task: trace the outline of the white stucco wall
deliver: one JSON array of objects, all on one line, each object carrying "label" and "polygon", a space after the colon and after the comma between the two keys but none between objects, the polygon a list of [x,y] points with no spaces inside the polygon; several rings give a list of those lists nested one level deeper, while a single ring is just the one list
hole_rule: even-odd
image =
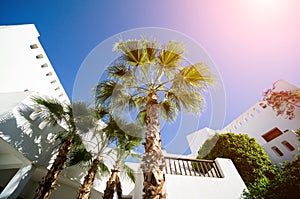
[{"label": "white stucco wall", "polygon": [[[1,56],[0,63],[0,92],[15,92],[28,90],[51,96],[63,101],[67,102],[69,101],[68,97],[55,72],[41,44],[38,39],[39,34],[36,28],[32,23],[28,25],[0,26],[0,52]],[[34,50],[29,47],[34,44],[38,45]],[[41,55],[44,57],[37,60],[36,55]],[[48,67],[40,67],[46,63]]]},{"label": "white stucco wall", "polygon": [[195,158],[197,157],[199,149],[207,139],[211,137],[215,134],[215,130],[213,130],[208,128],[204,128],[200,130],[188,135],[187,138],[191,152],[190,157]]},{"label": "white stucco wall", "polygon": [[276,116],[276,113],[269,107],[263,108],[259,106],[259,102],[235,120],[222,130],[224,132],[245,133],[252,137],[256,138],[257,142],[263,145],[268,142],[263,139],[262,135],[266,133],[276,127],[282,131],[282,132],[288,129],[293,130],[297,130],[300,126],[300,109],[295,109],[295,118],[291,120],[285,118],[285,116]]},{"label": "white stucco wall", "polygon": [[190,176],[170,175],[166,175],[167,198],[170,199],[182,198],[195,199],[203,198],[208,199],[238,199],[242,195],[243,191],[246,187],[244,183],[236,169],[231,160],[221,158],[217,158],[216,161],[219,165],[224,176],[224,178],[218,178],[200,177]]},{"label": "white stucco wall", "polygon": [[[203,177],[195,176],[187,176],[166,174],[166,183],[167,199],[177,199],[181,198],[192,199],[197,199],[201,198],[208,199],[238,199],[242,194],[244,189],[246,191],[246,186],[243,181],[231,160],[222,158],[218,158],[215,160],[221,171],[224,177],[222,178]],[[143,180],[143,176],[141,171],[137,175],[137,179],[133,199],[138,199],[142,198]]]},{"label": "white stucco wall", "polygon": [[[187,136],[192,153],[192,157],[193,156],[197,155],[198,150],[205,141],[207,139],[213,135],[213,132],[225,133],[229,132],[247,134],[251,137],[256,138],[257,142],[262,146],[263,146],[271,161],[275,163],[283,162],[286,160],[292,161],[295,160],[295,154],[300,154],[299,150],[291,151],[287,151],[286,149],[282,149],[284,152],[284,156],[278,157],[270,147],[275,146],[279,148],[283,148],[281,142],[275,140],[270,143],[265,140],[262,136],[263,135],[271,130],[276,127],[282,131],[282,132],[290,130],[297,130],[300,126],[300,109],[295,109],[295,118],[291,120],[287,119],[284,115],[282,116],[276,116],[276,112],[268,106],[264,108],[260,106],[260,102],[258,102],[221,130],[213,130],[205,128],[198,131]],[[295,86],[290,84],[285,81],[281,80],[274,83],[274,88],[276,91],[287,90],[293,90],[300,89]],[[300,142],[293,133],[285,133],[276,140],[284,141],[283,138],[287,141],[294,144],[294,146],[299,146]]]},{"label": "white stucco wall", "polygon": [[[289,132],[286,132],[280,136],[263,145],[263,147],[268,155],[272,163],[280,163],[285,161],[286,160],[293,161],[296,159],[296,155],[300,154],[299,150],[298,149],[300,146],[299,136],[297,136],[297,134],[292,131],[287,131]],[[282,142],[284,141],[288,141],[295,149],[293,151],[289,150]],[[283,153],[283,156],[280,156],[271,148],[275,146]]]}]

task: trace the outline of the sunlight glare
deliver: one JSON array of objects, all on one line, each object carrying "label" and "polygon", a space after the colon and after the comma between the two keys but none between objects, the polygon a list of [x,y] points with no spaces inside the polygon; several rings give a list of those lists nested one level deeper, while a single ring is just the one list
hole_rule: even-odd
[{"label": "sunlight glare", "polygon": [[247,0],[248,6],[255,10],[260,10],[268,12],[275,12],[281,9],[283,8],[281,7],[289,1],[283,0]]},{"label": "sunlight glare", "polygon": [[276,19],[280,20],[280,18],[286,14],[290,7],[291,3],[291,1],[287,0],[244,0],[240,2],[242,3],[243,1],[243,6],[247,12],[249,14],[258,19],[263,20],[272,20]]}]

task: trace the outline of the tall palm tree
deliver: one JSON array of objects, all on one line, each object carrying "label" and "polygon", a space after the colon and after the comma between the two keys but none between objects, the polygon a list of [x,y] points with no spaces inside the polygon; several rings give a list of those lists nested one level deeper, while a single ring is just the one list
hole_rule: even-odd
[{"label": "tall palm tree", "polygon": [[[65,167],[69,157],[70,151],[75,150],[73,151],[80,150],[82,153],[87,151],[82,147],[82,143],[79,135],[78,135],[81,131],[85,131],[88,127],[81,129],[75,124],[79,124],[85,120],[85,118],[89,117],[89,111],[87,107],[83,103],[71,104],[64,104],[54,99],[51,99],[39,97],[36,97],[32,99],[35,103],[35,114],[44,120],[48,125],[55,126],[61,126],[63,130],[56,136],[59,138],[60,142],[58,153],[50,169],[39,184],[35,194],[34,199],[47,199],[55,188],[58,177],[60,173]],[[74,163],[80,161],[79,159],[73,159],[72,162]],[[76,147],[72,149],[72,146],[78,146],[76,149]]]},{"label": "tall palm tree", "polygon": [[[112,117],[107,127],[104,130],[107,134],[114,138],[115,138],[115,143],[116,147],[114,151],[115,151],[115,162],[112,170],[111,171],[111,175],[109,179],[106,184],[106,190],[105,188],[103,199],[113,199],[115,191],[120,199],[122,198],[122,189],[121,182],[119,176],[119,172],[122,171],[134,182],[135,180],[134,171],[129,167],[125,164],[124,160],[130,156],[139,157],[133,150],[139,146],[142,140],[141,135],[141,129],[136,125],[132,123],[128,124],[125,124],[121,121],[116,122]],[[123,125],[121,129],[118,124]],[[127,132],[130,131],[130,134]]]},{"label": "tall palm tree", "polygon": [[190,64],[183,56],[185,50],[182,43],[171,41],[159,47],[157,42],[148,40],[144,38],[141,40],[136,40],[120,41],[114,46],[114,50],[120,52],[120,56],[112,65],[107,68],[108,79],[98,84],[95,89],[97,102],[99,107],[108,107],[110,111],[113,115],[121,115],[120,111],[131,110],[137,111],[137,118],[141,121],[145,121],[146,129],[144,146],[145,150],[142,160],[142,167],[144,175],[144,193],[143,198],[166,198],[165,185],[165,180],[163,170],[165,163],[162,153],[160,131],[160,114],[169,121],[175,120],[178,111],[184,110],[190,112],[197,113],[201,110],[203,101],[202,92],[206,90],[207,86],[213,82],[208,66],[203,63]]}]

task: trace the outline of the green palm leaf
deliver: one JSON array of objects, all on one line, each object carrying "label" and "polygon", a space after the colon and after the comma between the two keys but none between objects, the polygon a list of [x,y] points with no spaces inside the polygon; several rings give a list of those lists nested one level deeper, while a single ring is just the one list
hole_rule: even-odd
[{"label": "green palm leaf", "polygon": [[136,110],[138,110],[143,109],[146,103],[147,98],[144,96],[138,95],[140,96],[133,97],[134,107],[135,105]]},{"label": "green palm leaf", "polygon": [[96,101],[100,106],[102,105],[110,99],[114,92],[114,90],[117,84],[115,81],[111,80],[107,80],[98,84],[95,89],[95,97]]},{"label": "green palm leaf", "polygon": [[79,148],[71,150],[69,159],[68,160],[66,164],[68,167],[71,166],[77,165],[79,163],[83,161],[84,162],[88,161],[92,159],[92,154],[89,152],[83,147],[82,147],[80,148]]},{"label": "green palm leaf", "polygon": [[132,182],[135,182],[135,177],[134,173],[135,173],[133,169],[132,169],[124,163],[121,165],[121,170],[125,172],[122,172],[123,176],[125,176],[129,178]]},{"label": "green palm leaf", "polygon": [[143,42],[144,52],[143,52],[145,55],[147,59],[148,63],[152,63],[153,64],[156,58],[156,55],[158,51],[157,42],[155,41],[149,41],[145,38],[143,38]]},{"label": "green palm leaf", "polygon": [[123,59],[129,64],[135,66],[137,66],[144,63],[145,61],[145,55],[143,52],[143,48],[141,42],[138,40],[129,40],[125,42],[121,41],[115,44],[114,49],[115,50],[120,50],[123,54]]},{"label": "green palm leaf", "polygon": [[146,115],[146,109],[145,109],[141,111],[137,114],[136,119],[139,124],[143,126],[147,125],[146,124],[146,117],[147,113]]},{"label": "green palm leaf", "polygon": [[208,84],[212,84],[213,82],[213,80],[210,73],[209,75],[209,71],[207,66],[206,66],[202,63],[198,63],[191,66],[186,67],[183,69],[182,69],[180,73],[185,81],[191,84],[196,87],[201,88],[206,88],[204,87]]},{"label": "green palm leaf", "polygon": [[164,118],[168,121],[175,121],[176,119],[178,109],[177,108],[175,104],[170,100],[164,100],[164,101],[160,103],[161,107],[161,110],[163,118]]},{"label": "green palm leaf", "polygon": [[158,57],[158,63],[163,66],[166,67],[178,68],[178,63],[181,61],[182,55],[184,52],[184,47],[182,43],[177,42],[173,41],[169,41],[168,45],[166,46],[163,45],[159,56]]},{"label": "green palm leaf", "polygon": [[39,97],[33,97],[32,100],[38,105],[36,106],[35,107],[35,111],[43,120],[49,122],[47,123],[53,126],[58,125],[59,122],[62,122],[67,113],[65,110],[64,106],[58,101],[54,99],[43,98]]},{"label": "green palm leaf", "polygon": [[170,89],[167,93],[166,91],[165,98],[166,100],[170,100],[175,106],[178,111],[181,111],[180,101],[178,97],[177,97],[175,92],[172,92]]},{"label": "green palm leaf", "polygon": [[100,160],[99,163],[99,168],[102,175],[106,175],[110,173],[110,170],[109,169],[103,160]]},{"label": "green palm leaf", "polygon": [[124,76],[124,75],[128,73],[128,68],[124,65],[126,64],[119,63],[118,64],[111,66],[110,66],[107,68],[108,72],[108,73],[111,77],[115,77],[120,78]]}]

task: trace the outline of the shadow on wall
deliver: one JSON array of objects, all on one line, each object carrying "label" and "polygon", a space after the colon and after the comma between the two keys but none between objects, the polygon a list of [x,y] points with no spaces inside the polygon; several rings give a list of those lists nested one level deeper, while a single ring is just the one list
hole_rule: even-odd
[{"label": "shadow on wall", "polygon": [[34,110],[26,105],[20,105],[18,108],[18,113],[9,114],[5,114],[1,116],[6,118],[0,120],[0,137],[1,137],[17,150],[23,154],[27,158],[33,162],[43,166],[47,167],[51,158],[55,151],[54,150],[57,143],[54,138],[55,133],[61,131],[61,127],[50,127],[46,126],[43,128],[41,128],[42,119],[38,118],[32,120],[30,116]]}]

